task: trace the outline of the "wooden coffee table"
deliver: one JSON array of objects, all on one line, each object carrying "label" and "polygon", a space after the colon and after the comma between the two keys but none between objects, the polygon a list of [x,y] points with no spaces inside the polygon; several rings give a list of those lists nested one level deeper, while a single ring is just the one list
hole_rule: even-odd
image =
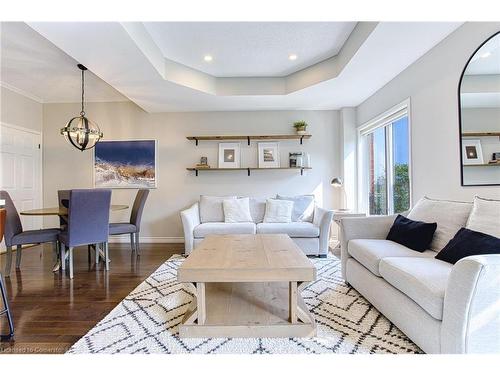
[{"label": "wooden coffee table", "polygon": [[267,235],[217,235],[206,237],[179,267],[177,277],[178,281],[189,284],[196,297],[188,308],[179,330],[180,336],[184,338],[191,337],[301,337],[314,336],[316,332],[316,325],[301,296],[301,292],[309,282],[314,281],[316,277],[316,268],[288,235]]}]

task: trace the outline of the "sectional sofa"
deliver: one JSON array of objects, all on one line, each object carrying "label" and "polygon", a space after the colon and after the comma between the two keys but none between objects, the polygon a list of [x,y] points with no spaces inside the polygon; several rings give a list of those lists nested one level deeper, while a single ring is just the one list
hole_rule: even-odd
[{"label": "sectional sofa", "polygon": [[341,221],[342,232],[341,253],[342,272],[344,279],[427,353],[500,353],[500,255],[478,255],[466,257],[452,264],[434,258],[462,226],[500,238],[500,202],[476,197],[474,203],[441,201],[424,198],[406,215],[411,219],[428,222],[437,222],[437,229],[429,249],[421,253],[386,239],[396,216],[375,216],[363,218],[346,218]]},{"label": "sectional sofa", "polygon": [[[231,234],[288,234],[297,245],[303,250],[306,255],[326,257],[328,252],[328,245],[330,233],[330,226],[333,216],[333,211],[320,208],[312,200],[312,206],[308,208],[311,214],[305,215],[302,219],[284,223],[267,223],[263,222],[266,209],[266,198],[258,198],[250,197],[249,202],[252,222],[234,223],[225,223],[221,197],[213,197],[201,196],[199,201],[195,203],[189,208],[181,212],[181,217],[184,231],[185,245],[185,254],[188,255],[198,243],[202,241],[207,235],[216,234],[220,235]],[[228,199],[237,197],[224,197]]]}]

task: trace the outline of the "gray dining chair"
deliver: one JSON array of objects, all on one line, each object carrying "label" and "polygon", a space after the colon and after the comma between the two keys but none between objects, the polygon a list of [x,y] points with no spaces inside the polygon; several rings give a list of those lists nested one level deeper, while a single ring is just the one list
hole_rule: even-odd
[{"label": "gray dining chair", "polygon": [[132,251],[139,255],[140,253],[140,239],[139,235],[140,231],[140,226],[143,212],[146,201],[149,194],[149,190],[145,189],[141,189],[137,192],[131,212],[130,221],[127,223],[110,223],[109,228],[109,235],[117,235],[130,234],[130,242]]},{"label": "gray dining chair", "polygon": [[5,269],[5,277],[10,277],[10,273],[12,260],[12,250],[13,246],[16,246],[16,268],[19,269],[21,264],[22,252],[22,245],[48,243],[52,243],[56,251],[58,246],[58,236],[60,232],[60,228],[54,228],[35,230],[23,230],[22,224],[19,215],[13,202],[7,191],[0,191],[0,199],[5,199],[6,218],[4,238],[7,251],[7,259]]},{"label": "gray dining chair", "polygon": [[[70,190],[58,190],[58,207],[61,208],[65,208],[67,209],[69,205],[69,198]],[[67,216],[63,216],[61,215],[59,216],[60,226],[63,231],[67,225]]]},{"label": "gray dining chair", "polygon": [[73,251],[76,246],[91,245],[96,245],[96,250],[102,243],[104,254],[105,269],[109,270],[108,254],[109,216],[111,197],[111,190],[107,189],[75,189],[70,191],[69,196],[67,229],[59,234],[58,238],[61,245],[61,252],[60,257],[62,270],[65,270],[66,256],[66,248],[68,248],[69,277],[72,279],[74,274],[73,257]]}]

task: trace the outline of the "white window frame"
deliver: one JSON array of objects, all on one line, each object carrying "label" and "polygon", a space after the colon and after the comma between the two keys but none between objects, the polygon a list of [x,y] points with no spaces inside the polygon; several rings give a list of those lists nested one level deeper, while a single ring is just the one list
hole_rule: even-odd
[{"label": "white window frame", "polygon": [[[366,151],[366,135],[395,121],[405,116],[408,118],[409,172],[410,208],[413,203],[412,148],[411,104],[409,98],[358,127],[357,131],[358,157],[357,156],[358,164],[358,207],[369,216],[369,209],[368,194],[369,184],[367,171],[368,169],[368,154]],[[393,155],[392,132],[386,132],[386,167],[388,172],[388,166],[392,166],[393,162]],[[393,178],[393,173],[387,173],[387,181],[388,197],[392,198]],[[393,200],[388,198],[388,214],[393,213]]]}]

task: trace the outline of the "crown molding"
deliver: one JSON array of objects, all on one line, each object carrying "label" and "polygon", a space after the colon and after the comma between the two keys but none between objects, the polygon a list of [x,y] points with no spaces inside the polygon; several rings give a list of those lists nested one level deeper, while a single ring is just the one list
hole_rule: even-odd
[{"label": "crown molding", "polygon": [[0,86],[25,97],[41,104],[43,104],[44,100],[35,95],[34,95],[16,87],[5,82],[1,81],[0,82]]}]

